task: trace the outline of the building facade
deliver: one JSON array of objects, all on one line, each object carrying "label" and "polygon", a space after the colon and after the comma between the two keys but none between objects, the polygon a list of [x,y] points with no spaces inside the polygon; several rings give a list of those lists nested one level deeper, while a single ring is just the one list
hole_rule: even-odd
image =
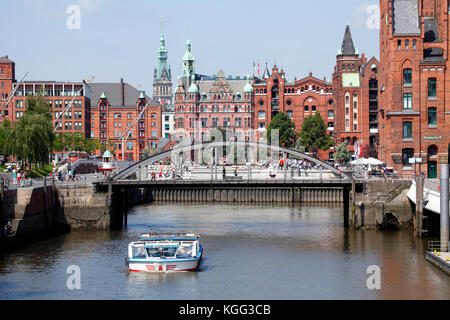
[{"label": "building facade", "polygon": [[[131,160],[135,161],[140,159],[146,147],[152,152],[156,149],[161,137],[161,105],[157,102],[121,79],[120,83],[93,83],[88,85],[91,91],[91,137],[100,139],[106,145],[113,144],[113,152],[118,159]],[[124,141],[124,146],[122,146],[122,137],[127,137]],[[148,104],[143,114],[139,117],[144,108]],[[122,156],[122,147],[124,148],[124,156]]]},{"label": "building facade", "polygon": [[[275,65],[271,73],[266,69],[263,74],[262,79],[256,79],[254,86],[255,124],[254,129],[258,132],[257,139],[261,139],[263,136],[272,119],[280,112],[287,114],[295,124],[295,128],[298,133],[301,129],[305,118],[319,112],[327,127],[327,133],[332,137],[334,133],[334,102],[332,85],[324,79],[314,78],[311,72],[307,77],[289,82],[285,77],[285,73]],[[319,151],[319,157],[327,159],[333,156],[333,149],[323,152]]]},{"label": "building facade", "polygon": [[56,134],[79,134],[85,137],[89,137],[91,133],[90,128],[90,108],[91,104],[90,97],[90,88],[83,82],[65,82],[43,81],[26,81],[13,84],[13,89],[16,89],[10,108],[9,118],[13,123],[19,120],[23,115],[26,109],[26,101],[28,96],[34,96],[42,94],[45,99],[48,103],[52,112],[54,125]]},{"label": "building facade", "polygon": [[335,146],[345,142],[348,146],[349,151],[359,157],[377,157],[378,133],[378,119],[377,115],[378,109],[378,75],[379,63],[377,59],[373,57],[368,61],[364,54],[360,55],[353,42],[349,25],[347,25],[341,47],[338,51],[332,79],[332,83],[335,112]]},{"label": "building facade", "polygon": [[195,60],[192,54],[190,41],[186,41],[186,52],[183,58],[183,76],[178,78],[178,84],[175,93],[175,120],[176,134],[178,138],[193,137],[197,131],[198,135],[197,139],[208,140],[210,129],[219,127],[224,128],[233,128],[235,132],[235,137],[240,140],[247,140],[251,139],[251,135],[254,124],[253,120],[254,114],[252,81],[249,76],[245,78],[226,76],[222,69],[215,75],[211,77],[206,76],[195,73]]},{"label": "building facade", "polygon": [[161,127],[162,131],[162,135],[160,135],[164,138],[171,138],[175,136],[175,112],[172,110],[165,107],[164,105],[161,117],[162,121]]},{"label": "building facade", "polygon": [[13,85],[16,81],[15,76],[15,63],[6,56],[0,58],[0,104],[2,109],[0,111],[0,116],[3,119],[7,119],[11,121],[10,114],[10,110],[11,102],[7,103],[9,96],[12,91]]},{"label": "building facade", "polygon": [[[380,0],[381,23],[380,34],[380,119],[380,158],[403,175],[412,175],[416,170],[430,178],[439,177],[439,164],[448,163],[450,144],[450,108],[449,55],[449,1],[431,0]],[[421,163],[416,166],[410,159],[419,159]]]}]

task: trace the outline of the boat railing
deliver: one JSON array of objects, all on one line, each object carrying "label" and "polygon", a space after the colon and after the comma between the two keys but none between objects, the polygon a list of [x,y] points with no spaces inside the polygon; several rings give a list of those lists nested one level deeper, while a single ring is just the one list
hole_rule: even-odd
[{"label": "boat railing", "polygon": [[440,248],[447,248],[447,251],[449,247],[450,249],[450,241],[428,241],[428,249],[432,251],[436,250],[438,251],[442,249]]}]

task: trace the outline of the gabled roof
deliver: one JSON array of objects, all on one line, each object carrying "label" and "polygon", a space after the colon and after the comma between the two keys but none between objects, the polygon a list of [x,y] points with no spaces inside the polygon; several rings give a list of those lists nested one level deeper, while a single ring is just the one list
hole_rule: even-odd
[{"label": "gabled roof", "polygon": [[[88,83],[87,85],[91,91],[91,107],[97,107],[98,100],[99,100],[103,92],[111,107],[122,107],[122,85],[119,81],[119,83]],[[124,97],[125,107],[135,107],[141,93],[142,92],[127,83],[124,83]],[[160,104],[147,95],[144,95],[146,101],[151,104],[148,106],[160,106]]]},{"label": "gabled roof", "polygon": [[266,64],[265,69],[262,76],[262,79],[267,79],[271,77],[271,75],[267,65],[267,61]]}]

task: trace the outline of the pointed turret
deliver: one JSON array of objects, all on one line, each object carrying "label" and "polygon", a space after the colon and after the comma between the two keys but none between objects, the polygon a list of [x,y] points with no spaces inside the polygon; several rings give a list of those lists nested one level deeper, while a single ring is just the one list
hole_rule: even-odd
[{"label": "pointed turret", "polygon": [[350,26],[347,24],[343,41],[341,47],[340,51],[337,53],[340,55],[356,55],[356,51],[353,43],[352,36],[350,30]]},{"label": "pointed turret", "polygon": [[250,75],[247,75],[247,83],[244,88],[244,93],[253,93],[253,88],[251,84]]},{"label": "pointed turret", "polygon": [[268,68],[267,63],[266,61],[266,64],[265,69],[263,73],[262,79],[266,79],[270,78],[271,75]]},{"label": "pointed turret", "polygon": [[167,73],[168,80],[171,80],[171,72],[167,62],[168,58],[168,51],[165,45],[165,42],[164,33],[161,33],[160,42],[160,46],[158,50],[158,61],[157,66],[155,69],[155,81],[160,80],[162,75],[164,71]]},{"label": "pointed turret", "polygon": [[191,78],[191,83],[189,89],[188,88],[188,93],[198,93],[199,91],[199,90],[196,84],[195,83],[195,77],[193,74]]},{"label": "pointed turret", "polygon": [[186,50],[185,54],[183,58],[183,77],[187,77],[191,78],[191,76],[195,74],[194,71],[194,64],[195,60],[193,55],[191,51],[191,43],[189,39],[186,42]]}]

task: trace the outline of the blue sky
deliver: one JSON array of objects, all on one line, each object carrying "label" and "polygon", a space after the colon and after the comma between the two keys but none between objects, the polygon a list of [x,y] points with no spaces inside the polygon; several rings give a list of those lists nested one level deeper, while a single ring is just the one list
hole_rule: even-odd
[{"label": "blue sky", "polygon": [[[346,0],[342,1],[330,0],[315,1],[297,0],[188,0],[1,0],[0,10],[4,13],[0,22],[1,37],[0,56],[7,55],[16,62],[16,79],[20,79],[25,72],[30,72],[26,80],[43,80],[76,81],[94,76],[95,82],[118,82],[122,76],[125,81],[151,94],[162,20],[174,83],[181,72],[186,39],[191,39],[193,53],[196,60],[196,73],[215,75],[220,68],[228,75],[241,76],[251,73],[253,61],[260,63],[262,73],[265,62],[271,67],[275,63],[284,69],[289,80],[306,76],[310,70],[318,78],[331,77],[338,49],[342,41],[346,24],[350,25],[355,46],[368,57],[379,56],[379,30],[366,24],[371,17],[370,6],[377,5],[377,0]],[[69,5],[77,5],[81,11],[81,24],[79,30],[71,30],[66,26],[69,16],[66,12]]]}]

